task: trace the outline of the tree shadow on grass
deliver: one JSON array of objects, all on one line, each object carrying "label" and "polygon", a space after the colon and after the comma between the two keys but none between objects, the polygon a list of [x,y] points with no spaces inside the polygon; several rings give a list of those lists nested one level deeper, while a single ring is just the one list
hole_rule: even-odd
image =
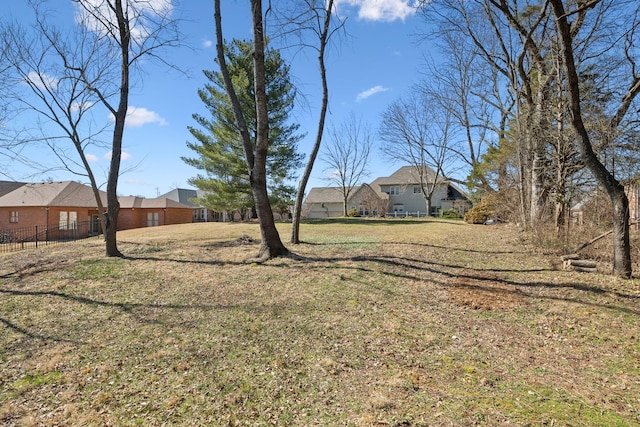
[{"label": "tree shadow on grass", "polygon": [[[32,291],[0,288],[0,295],[23,297],[52,297],[61,299],[69,302],[101,308],[113,309],[123,314],[131,317],[142,324],[152,324],[164,326],[169,329],[176,327],[176,323],[159,321],[157,316],[152,315],[157,311],[172,311],[189,313],[195,310],[206,312],[215,312],[223,310],[242,310],[255,312],[261,310],[275,310],[277,304],[271,306],[262,304],[258,305],[250,303],[226,304],[203,304],[199,303],[191,304],[140,303],[130,302],[122,302],[106,301],[53,290]],[[90,343],[52,335],[46,335],[32,332],[8,319],[0,317],[0,324],[4,324],[8,328],[29,338],[46,341],[67,342],[80,345]]]},{"label": "tree shadow on grass", "polygon": [[64,338],[52,336],[49,336],[32,332],[14,323],[7,319],[0,317],[0,324],[4,324],[7,328],[12,330],[31,339],[35,339],[45,341],[66,342],[72,344],[80,345],[85,343],[80,341]]},{"label": "tree shadow on grass", "polygon": [[466,225],[472,225],[466,223],[461,219],[451,219],[447,220],[440,217],[426,217],[422,216],[419,218],[414,215],[404,216],[391,216],[370,218],[364,217],[335,217],[329,218],[307,219],[303,220],[303,224],[316,225],[329,225],[334,224],[357,225],[387,225],[392,226],[396,225],[419,224],[426,225],[434,223],[441,223],[449,225],[461,226]]},{"label": "tree shadow on grass", "polygon": [[411,246],[444,250],[449,251],[457,251],[469,253],[483,253],[496,255],[507,254],[526,254],[526,251],[498,251],[491,249],[485,249],[481,250],[477,249],[471,249],[463,247],[447,246],[443,246],[424,243],[408,242],[386,241],[364,241],[332,242],[314,242],[304,241],[300,243],[311,246],[356,246],[372,244],[388,245]]},{"label": "tree shadow on grass", "polygon": [[[570,302],[614,310],[640,316],[640,309],[619,305],[588,301],[576,297],[532,294],[530,290],[537,288],[560,289],[567,288],[586,293],[613,297],[630,302],[640,301],[640,294],[636,295],[578,282],[562,283],[554,283],[542,281],[526,282],[507,279],[501,277],[501,273],[532,273],[550,271],[556,271],[551,269],[505,269],[493,268],[483,269],[471,268],[465,265],[448,264],[404,257],[386,256],[357,256],[353,257],[306,258],[306,261],[318,263],[330,263],[331,266],[320,266],[315,268],[326,268],[347,269],[387,275],[410,280],[419,281],[427,280],[443,288],[451,288],[453,279],[457,280],[456,286],[460,286],[459,279],[466,279],[474,285],[461,285],[495,292],[494,288],[478,285],[478,281],[487,280],[488,274],[491,281],[508,286],[502,288],[500,292],[511,293],[532,298],[536,298]],[[342,262],[368,262],[384,266],[382,270],[360,266],[347,266],[336,264]],[[430,277],[420,277],[419,272],[427,272],[435,275]],[[412,271],[416,274],[408,274],[407,271]],[[306,265],[305,268],[314,268]],[[439,275],[442,279],[436,279]]]}]

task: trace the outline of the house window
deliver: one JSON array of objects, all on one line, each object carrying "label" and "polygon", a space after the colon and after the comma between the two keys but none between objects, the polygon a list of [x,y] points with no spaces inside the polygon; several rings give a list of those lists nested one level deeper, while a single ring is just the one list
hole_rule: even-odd
[{"label": "house window", "polygon": [[399,186],[393,186],[389,187],[389,194],[392,195],[398,195],[400,194],[400,190]]},{"label": "house window", "polygon": [[19,216],[17,211],[11,211],[10,222],[13,223],[18,223],[18,218]]},{"label": "house window", "polygon": [[158,226],[159,224],[159,213],[157,212],[149,212],[147,215],[147,226],[149,227]]},{"label": "house window", "polygon": [[394,204],[393,207],[393,212],[404,212],[404,205],[402,204]]},{"label": "house window", "polygon": [[421,189],[420,186],[413,186],[413,194],[419,194],[421,193]]},{"label": "house window", "polygon": [[359,208],[359,212],[361,216],[369,216],[369,210],[367,206],[360,205]]},{"label": "house window", "polygon": [[59,211],[59,230],[76,229],[77,227],[77,212],[73,211]]}]

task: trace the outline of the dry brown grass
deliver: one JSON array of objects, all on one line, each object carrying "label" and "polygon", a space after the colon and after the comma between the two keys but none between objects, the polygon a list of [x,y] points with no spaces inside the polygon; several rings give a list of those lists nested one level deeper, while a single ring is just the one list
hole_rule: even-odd
[{"label": "dry brown grass", "polygon": [[[551,267],[554,258],[529,249],[516,231],[507,226],[488,227],[433,220],[340,220],[303,224],[303,244],[291,247],[297,257],[275,259],[259,265],[250,261],[257,251],[257,224],[195,224],[120,232],[120,247],[127,259],[105,259],[99,239],[66,246],[0,256],[0,425],[351,425],[355,426],[524,425],[628,426],[640,423],[640,341],[637,328],[640,315],[640,280],[625,281],[604,275],[559,271]],[[281,233],[285,239],[291,228],[283,223]]]}]

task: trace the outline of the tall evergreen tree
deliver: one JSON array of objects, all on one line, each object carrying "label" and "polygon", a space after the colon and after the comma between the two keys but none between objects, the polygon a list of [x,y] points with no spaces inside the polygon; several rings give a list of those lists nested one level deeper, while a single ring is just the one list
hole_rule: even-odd
[{"label": "tall evergreen tree", "polygon": [[[217,210],[244,212],[255,207],[241,139],[231,104],[225,89],[222,74],[218,71],[204,70],[208,83],[197,92],[210,114],[210,118],[194,113],[193,118],[200,127],[188,127],[196,142],[187,142],[187,146],[199,155],[193,158],[183,157],[184,162],[204,171],[189,181],[194,185],[208,194],[199,201],[205,206]],[[267,174],[270,199],[280,205],[293,203],[292,198],[296,189],[288,183],[295,179],[295,171],[301,167],[303,156],[297,152],[297,145],[304,135],[299,132],[299,125],[289,121],[297,92],[289,76],[289,68],[275,48],[266,51],[266,89],[268,101],[269,127],[269,148],[267,160]],[[255,146],[256,132],[256,112],[253,75],[252,43],[235,39],[225,46],[226,61]]]}]

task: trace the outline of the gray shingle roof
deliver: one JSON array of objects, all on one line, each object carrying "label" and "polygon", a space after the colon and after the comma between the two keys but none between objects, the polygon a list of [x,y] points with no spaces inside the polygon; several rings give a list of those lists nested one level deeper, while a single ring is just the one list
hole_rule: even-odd
[{"label": "gray shingle roof", "polygon": [[[421,183],[416,167],[412,166],[403,166],[391,175],[388,177],[382,177],[375,180],[372,184],[383,185],[408,185]],[[435,172],[427,166],[423,166],[427,177],[427,182],[434,183],[435,176]]]},{"label": "gray shingle roof", "polygon": [[[7,207],[30,206],[47,206],[92,207],[96,207],[96,201],[91,187],[72,181],[64,181],[62,182],[56,182],[34,183],[25,184],[14,190],[0,197],[0,206]],[[101,191],[101,199],[106,205],[106,193]]]},{"label": "gray shingle roof", "polygon": [[[0,207],[19,207],[23,206],[40,207],[77,207],[96,208],[97,206],[93,192],[90,186],[71,181],[53,182],[24,184],[0,197]],[[122,209],[138,208],[175,208],[194,209],[192,206],[162,197],[146,199],[134,196],[118,197]],[[102,202],[106,208],[106,192],[100,191]]]},{"label": "gray shingle roof", "polygon": [[180,203],[194,207],[200,207],[202,206],[194,202],[190,199],[192,199],[204,196],[200,190],[176,188],[158,197],[164,197],[168,199],[176,201]]},{"label": "gray shingle roof", "polygon": [[0,197],[20,187],[26,183],[11,181],[0,181]]},{"label": "gray shingle roof", "polygon": [[125,209],[136,208],[146,208],[151,209],[168,208],[172,208],[193,209],[193,207],[164,197],[152,198],[143,198],[135,196],[128,196],[126,197],[119,197],[120,207]]},{"label": "gray shingle roof", "polygon": [[[341,189],[338,187],[313,187],[310,191],[305,201],[307,203],[343,203],[343,197]],[[353,193],[354,192],[360,187],[354,187]]]}]

